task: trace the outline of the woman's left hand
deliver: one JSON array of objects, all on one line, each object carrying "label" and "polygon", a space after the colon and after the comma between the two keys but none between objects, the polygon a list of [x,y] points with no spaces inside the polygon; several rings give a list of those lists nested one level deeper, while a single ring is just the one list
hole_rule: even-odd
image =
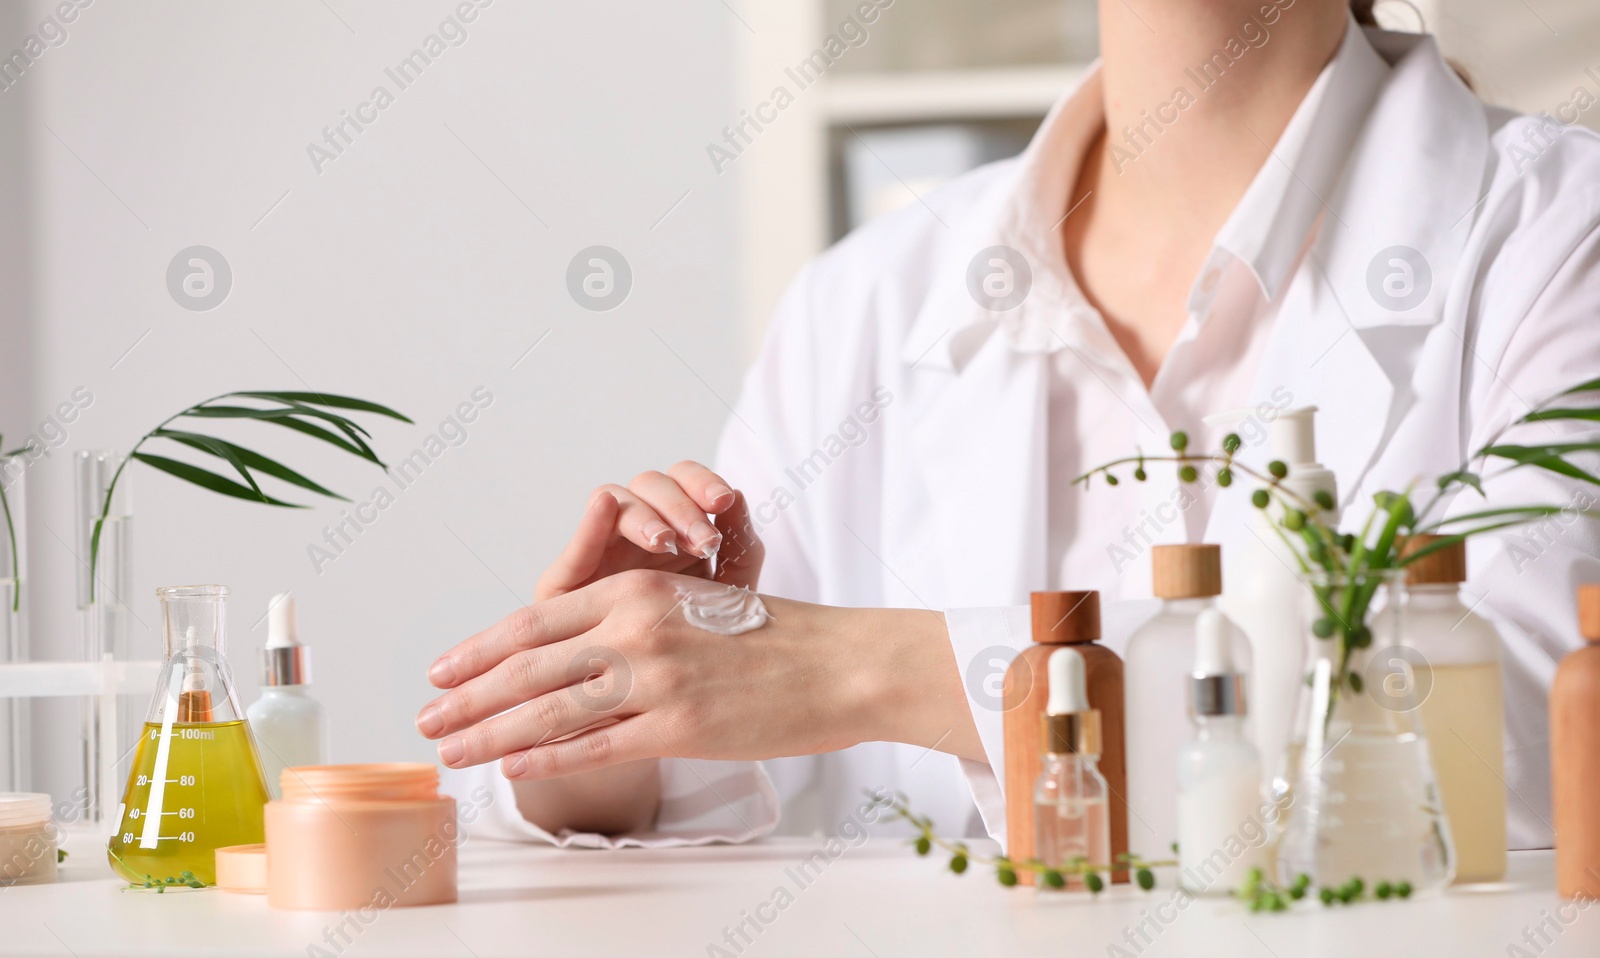
[{"label": "woman's left hand", "polygon": [[428,738],[440,738],[439,755],[446,766],[463,767],[500,759],[507,778],[536,779],[567,775],[646,757],[749,759],[818,753],[877,739],[910,741],[982,757],[941,616],[927,611],[834,608],[763,597],[772,618],[757,630],[734,636],[717,635],[688,624],[677,591],[730,588],[662,571],[627,571],[519,610],[440,657],[429,672],[433,685],[448,690],[420,712],[416,725]]}]

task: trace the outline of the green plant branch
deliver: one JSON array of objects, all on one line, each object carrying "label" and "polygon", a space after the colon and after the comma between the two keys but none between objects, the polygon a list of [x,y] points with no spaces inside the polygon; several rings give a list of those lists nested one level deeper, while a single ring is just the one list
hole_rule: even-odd
[{"label": "green plant branch", "polygon": [[[384,469],[384,465],[366,441],[372,434],[358,423],[330,409],[373,413],[410,424],[412,420],[388,407],[365,400],[325,393],[256,391],[227,392],[188,407],[167,418],[139,439],[118,465],[105,491],[100,512],[93,525],[89,547],[90,601],[94,601],[98,583],[98,550],[118,483],[129,463],[136,461],[216,493],[283,508],[306,508],[265,494],[253,473],[258,472],[325,497],[349,501],[291,468],[258,453],[225,440],[185,430],[166,428],[180,418],[254,420],[278,425],[321,440]],[[196,465],[141,451],[153,439],[165,439],[223,460],[244,480],[242,484]],[[235,398],[278,403],[274,408],[212,404]],[[339,431],[335,433],[307,419],[327,423]]]}]

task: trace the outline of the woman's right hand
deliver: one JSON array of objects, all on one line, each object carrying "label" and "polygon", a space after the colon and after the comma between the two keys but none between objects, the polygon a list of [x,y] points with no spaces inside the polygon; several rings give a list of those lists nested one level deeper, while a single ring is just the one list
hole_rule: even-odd
[{"label": "woman's right hand", "polygon": [[563,553],[540,577],[534,599],[540,601],[572,591],[604,577],[631,569],[651,569],[706,578],[754,589],[765,552],[752,524],[745,497],[704,465],[685,460],[664,473],[652,471],[639,474],[625,487],[609,483],[595,491],[576,531]]}]

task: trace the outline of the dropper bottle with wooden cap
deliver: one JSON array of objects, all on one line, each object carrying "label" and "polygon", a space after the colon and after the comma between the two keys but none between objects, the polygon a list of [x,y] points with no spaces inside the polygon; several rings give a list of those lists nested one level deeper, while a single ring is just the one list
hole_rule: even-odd
[{"label": "dropper bottle with wooden cap", "polygon": [[[1418,682],[1427,684],[1419,707],[1435,775],[1451,831],[1456,859],[1455,884],[1498,881],[1507,868],[1507,849],[1501,639],[1495,627],[1460,596],[1460,585],[1467,579],[1467,559],[1464,541],[1441,546],[1442,536],[1416,534],[1402,546],[1402,556],[1421,555],[1405,564],[1404,646],[1422,654]],[[1400,644],[1385,636],[1379,645]]]},{"label": "dropper bottle with wooden cap", "polygon": [[[1136,813],[1128,824],[1131,853],[1148,861],[1173,857],[1172,844],[1178,840],[1178,757],[1193,735],[1185,705],[1196,653],[1197,624],[1201,613],[1214,608],[1222,587],[1222,562],[1220,546],[1213,544],[1155,545],[1151,551],[1153,594],[1162,601],[1156,614],[1131,635],[1125,651],[1125,684],[1128,802]],[[1248,676],[1251,659],[1248,642],[1238,627],[1224,617],[1219,628],[1236,672]]]},{"label": "dropper bottle with wooden cap", "polygon": [[[1111,852],[1115,856],[1127,852],[1127,818],[1123,715],[1122,661],[1114,652],[1098,644],[1101,633],[1099,594],[1093,591],[1067,592],[1033,592],[1031,599],[1033,645],[1015,657],[1005,676],[1003,707],[1006,800],[1007,806],[1007,854],[1013,861],[1024,862],[1036,857],[1033,791],[1041,770],[1042,724],[1048,702],[1048,660],[1052,651],[1070,645],[1084,657],[1088,706],[1100,713],[1102,753],[1098,768],[1108,785]],[[1025,884],[1032,883],[1032,872],[1019,869],[1018,878]],[[1127,881],[1127,870],[1113,871],[1113,881]]]},{"label": "dropper bottle with wooden cap", "polygon": [[1549,695],[1553,808],[1556,851],[1556,881],[1558,894],[1565,899],[1600,897],[1600,583],[1580,586],[1578,592],[1579,627],[1586,644],[1563,659],[1557,670]]}]

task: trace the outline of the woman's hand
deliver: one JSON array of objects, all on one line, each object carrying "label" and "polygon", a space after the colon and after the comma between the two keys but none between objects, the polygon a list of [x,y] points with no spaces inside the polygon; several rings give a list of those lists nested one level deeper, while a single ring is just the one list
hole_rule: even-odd
[{"label": "woman's hand", "polygon": [[696,576],[754,589],[765,553],[751,523],[745,498],[706,466],[685,460],[663,473],[652,471],[639,474],[626,488],[611,483],[596,490],[570,543],[537,583],[536,602],[566,593],[625,570],[650,569]]},{"label": "woman's hand", "polygon": [[429,673],[434,685],[449,690],[421,711],[416,724],[428,738],[440,738],[439,755],[446,766],[463,767],[498,760],[510,779],[540,779],[585,772],[644,757],[759,759],[836,750],[868,740],[904,741],[980,759],[983,755],[941,616],[927,611],[844,609],[764,598],[772,617],[763,627],[745,634],[723,637],[687,624],[679,589],[717,589],[705,581],[639,569],[613,576],[520,610],[442,656]]}]

